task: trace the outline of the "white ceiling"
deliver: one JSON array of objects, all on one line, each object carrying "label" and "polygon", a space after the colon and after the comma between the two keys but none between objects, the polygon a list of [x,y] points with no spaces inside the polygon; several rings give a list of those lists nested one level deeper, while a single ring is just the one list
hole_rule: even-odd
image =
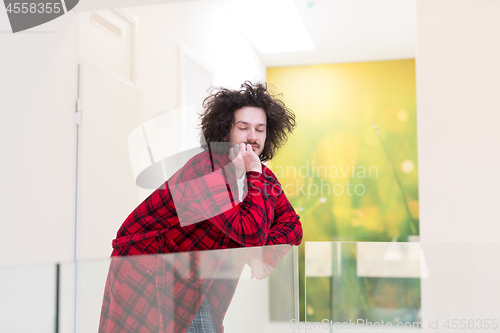
[{"label": "white ceiling", "polygon": [[294,0],[300,15],[315,46],[315,50],[289,53],[259,54],[266,66],[275,67],[333,63],[358,62],[415,58],[416,30],[416,7],[415,0]]},{"label": "white ceiling", "polygon": [[[258,54],[267,67],[277,67],[335,63],[358,62],[415,58],[416,30],[416,0],[293,0],[315,47],[315,50],[295,52]],[[187,0],[83,0],[77,5],[76,10],[81,11],[109,8],[166,3]],[[275,36],[277,43],[281,36]]]}]

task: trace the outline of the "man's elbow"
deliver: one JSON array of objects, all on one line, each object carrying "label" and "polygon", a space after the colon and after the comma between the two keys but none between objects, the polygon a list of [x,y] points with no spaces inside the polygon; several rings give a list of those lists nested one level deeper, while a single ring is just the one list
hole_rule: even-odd
[{"label": "man's elbow", "polygon": [[249,247],[256,247],[265,246],[266,244],[266,240],[267,238],[265,234],[255,234],[250,237],[246,237],[246,238],[241,240],[240,243],[242,246]]},{"label": "man's elbow", "polygon": [[296,236],[295,243],[291,245],[300,245],[301,242],[303,237],[303,232],[302,227],[300,221],[298,221],[296,229]]},{"label": "man's elbow", "polygon": [[266,241],[261,239],[258,239],[254,240],[245,242],[245,245],[243,246],[250,247],[261,247],[266,245]]}]

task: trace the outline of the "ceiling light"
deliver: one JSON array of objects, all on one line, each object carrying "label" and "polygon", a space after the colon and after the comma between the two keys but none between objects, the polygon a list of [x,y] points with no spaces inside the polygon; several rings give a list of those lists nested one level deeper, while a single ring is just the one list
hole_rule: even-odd
[{"label": "ceiling light", "polygon": [[314,50],[314,46],[308,33],[303,23],[293,0],[258,0],[252,1],[245,0],[241,1],[222,1],[223,5],[232,17],[245,36],[249,39],[250,43],[254,46],[262,53],[293,52],[298,51]]}]

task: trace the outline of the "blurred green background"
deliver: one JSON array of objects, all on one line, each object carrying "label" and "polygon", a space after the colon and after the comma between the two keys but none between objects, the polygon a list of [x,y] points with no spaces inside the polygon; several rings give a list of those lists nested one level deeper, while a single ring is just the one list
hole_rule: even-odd
[{"label": "blurred green background", "polygon": [[[366,241],[371,242],[408,241],[408,236],[419,235],[417,138],[416,133],[416,109],[415,60],[404,60],[273,68],[268,68],[267,79],[273,93],[282,94],[281,98],[296,115],[297,127],[286,144],[268,164],[280,181],[289,200],[300,216],[304,232],[303,243],[299,248],[300,258],[300,290],[304,290],[304,241]],[[334,316],[337,321],[363,315],[377,321],[386,308],[393,315],[406,308],[406,316],[420,306],[420,279],[386,278],[360,278],[356,276],[355,253],[346,256],[344,275],[331,281],[327,278],[308,278],[307,293],[307,307],[301,297],[301,321],[308,315],[307,321],[317,321]],[[376,133],[373,124],[377,127],[380,137]]]}]

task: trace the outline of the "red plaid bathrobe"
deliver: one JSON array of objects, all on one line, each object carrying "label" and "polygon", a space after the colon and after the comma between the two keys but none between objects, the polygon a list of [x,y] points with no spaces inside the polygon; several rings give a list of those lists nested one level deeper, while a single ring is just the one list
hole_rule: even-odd
[{"label": "red plaid bathrobe", "polygon": [[[166,332],[185,333],[204,298],[208,298],[218,332],[223,332],[222,322],[236,287],[237,279],[216,278],[218,271],[229,264],[239,274],[246,260],[254,256],[251,251],[261,249],[255,248],[242,254],[240,250],[222,251],[203,251],[208,250],[283,244],[298,245],[302,238],[302,229],[298,216],[284,194],[276,177],[267,166],[262,165],[262,173],[247,172],[247,195],[240,204],[238,197],[232,195],[236,183],[234,173],[222,168],[230,162],[227,157],[203,152],[194,157],[170,179],[147,198],[132,212],[121,226],[113,243],[112,259],[105,288],[99,328],[99,333],[132,332]],[[265,247],[260,255],[260,259],[274,267],[287,251],[283,248]],[[158,254],[189,251],[201,251],[164,256]]]}]

